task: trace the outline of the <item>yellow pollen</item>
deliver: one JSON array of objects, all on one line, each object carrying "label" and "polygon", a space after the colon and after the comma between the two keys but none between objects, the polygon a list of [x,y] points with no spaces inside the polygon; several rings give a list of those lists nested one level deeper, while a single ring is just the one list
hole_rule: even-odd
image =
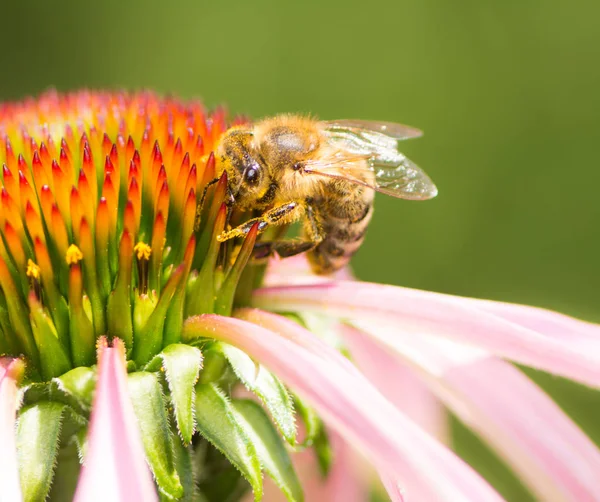
[{"label": "yellow pollen", "polygon": [[138,261],[139,260],[149,260],[152,251],[150,246],[149,245],[145,243],[140,241],[134,247],[134,252],[136,252]]},{"label": "yellow pollen", "polygon": [[66,255],[66,261],[68,265],[77,264],[83,257],[83,255],[81,251],[76,245],[72,244],[71,244],[67,250]]},{"label": "yellow pollen", "polygon": [[27,267],[26,272],[27,277],[30,277],[34,279],[39,279],[41,270],[39,266],[30,259],[28,259]]}]

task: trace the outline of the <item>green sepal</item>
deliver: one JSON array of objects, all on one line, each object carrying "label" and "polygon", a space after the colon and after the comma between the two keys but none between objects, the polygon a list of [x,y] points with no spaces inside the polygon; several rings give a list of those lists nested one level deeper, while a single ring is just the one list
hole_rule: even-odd
[{"label": "green sepal", "polygon": [[330,443],[325,425],[321,421],[321,426],[319,432],[313,442],[313,448],[316,454],[320,472],[324,479],[328,476],[334,459],[333,458],[334,453]]},{"label": "green sepal", "polygon": [[221,315],[230,316],[232,311],[234,299],[237,287],[243,272],[253,252],[258,232],[258,223],[255,223],[251,228],[245,238],[239,253],[233,266],[222,283],[219,287],[217,296],[215,302],[215,313]]},{"label": "green sepal", "polygon": [[167,347],[148,364],[146,370],[153,371],[163,368],[170,392],[170,400],[173,405],[177,428],[185,444],[190,444],[194,431],[194,387],[197,382],[203,359],[201,351],[197,348],[188,345],[178,344],[172,344]]},{"label": "green sepal", "polygon": [[72,421],[74,427],[86,425],[85,419],[72,412],[68,406],[60,403],[45,401],[21,409],[17,424],[17,432],[16,436],[19,471],[23,498],[24,502],[35,502],[45,500],[51,485],[60,443],[61,430],[67,414]]},{"label": "green sepal", "polygon": [[[215,269],[221,243],[217,240],[217,236],[223,231],[227,215],[227,208],[225,204],[221,204],[215,217],[214,226],[206,228],[200,241],[198,249],[202,247],[204,239],[204,234],[210,235],[211,239],[207,240],[208,247],[206,256],[203,261],[199,272],[186,296],[185,312],[187,317],[204,313],[214,313],[215,295]],[[200,251],[197,251],[195,256],[199,256]]]},{"label": "green sepal", "polygon": [[250,484],[253,490],[255,502],[262,499],[263,489],[261,469],[256,450],[249,438],[248,427],[222,391],[214,384],[197,384],[196,389],[196,419],[198,431],[204,437],[226,456],[232,465],[237,468]]},{"label": "green sepal", "polygon": [[229,362],[236,375],[248,390],[256,394],[268,409],[286,441],[292,446],[296,444],[297,431],[295,421],[293,401],[287,390],[279,379],[262,366],[255,363],[247,354],[233,346],[220,342],[219,347]]},{"label": "green sepal", "polygon": [[59,340],[57,332],[50,316],[46,314],[42,306],[32,292],[29,299],[31,325],[35,342],[40,354],[41,373],[44,380],[49,380],[66,372],[72,368],[72,364],[68,355]]},{"label": "green sepal", "polygon": [[199,378],[199,383],[205,384],[218,382],[225,374],[228,370],[228,363],[222,351],[218,342],[208,344],[208,348],[203,349],[204,360],[203,363],[203,368]]},{"label": "green sepal", "polygon": [[296,444],[296,450],[300,450],[313,445],[314,440],[318,435],[322,427],[322,421],[314,410],[314,409],[304,403],[301,399],[294,395],[294,406],[304,425],[304,437],[301,443]]},{"label": "green sepal", "polygon": [[96,381],[94,369],[81,367],[69,371],[66,373],[47,382],[35,382],[21,388],[20,392],[23,405],[27,406],[44,401],[51,401],[63,404],[68,406],[81,415],[87,415],[91,407],[92,399]]},{"label": "green sepal", "polygon": [[69,327],[71,350],[73,357],[73,362],[75,366],[87,366],[93,364],[95,357],[95,347],[96,337],[91,319],[88,316],[85,311],[82,299],[79,299],[75,302],[69,302],[70,321]]},{"label": "green sepal", "polygon": [[173,441],[174,456],[176,469],[183,487],[183,495],[179,500],[179,502],[192,502],[197,499],[197,489],[194,477],[192,458],[192,446],[183,444],[183,443],[176,433],[172,433]]},{"label": "green sepal", "polygon": [[52,380],[57,383],[59,388],[67,394],[75,398],[84,409],[91,409],[92,401],[96,385],[96,373],[94,369],[87,367],[77,367]]},{"label": "green sepal", "polygon": [[107,304],[107,314],[108,332],[111,336],[119,338],[123,340],[128,354],[131,353],[133,346],[133,326],[131,314],[131,301],[130,288],[128,284],[121,285],[117,281],[117,287],[109,294]]},{"label": "green sepal", "polygon": [[171,498],[177,499],[183,495],[183,487],[176,471],[171,433],[161,386],[156,374],[147,372],[137,372],[128,375],[128,387],[131,400],[138,422],[139,428],[147,459],[155,477],[160,491]]},{"label": "green sepal", "polygon": [[284,494],[290,502],[302,502],[304,498],[303,491],[283,441],[277,430],[276,430],[264,409],[254,400],[233,400],[234,407],[247,423],[251,441],[256,449],[262,467]]},{"label": "green sepal", "polygon": [[173,273],[167,282],[154,309],[147,319],[147,321],[136,330],[134,328],[134,337],[133,358],[139,366],[146,363],[161,350],[163,341],[163,330],[166,316],[169,305],[182,280],[185,275],[185,264],[181,264]]}]

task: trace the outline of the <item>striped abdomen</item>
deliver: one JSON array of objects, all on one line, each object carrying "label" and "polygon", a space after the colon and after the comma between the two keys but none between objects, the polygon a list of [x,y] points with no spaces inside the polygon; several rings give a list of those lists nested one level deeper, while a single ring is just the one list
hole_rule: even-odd
[{"label": "striped abdomen", "polygon": [[320,200],[315,201],[314,208],[322,228],[323,239],[317,247],[308,253],[308,258],[315,273],[322,274],[330,274],[346,266],[354,253],[360,248],[373,212],[373,198],[374,194],[372,190],[351,183],[336,183],[335,190],[329,191],[329,195]]}]

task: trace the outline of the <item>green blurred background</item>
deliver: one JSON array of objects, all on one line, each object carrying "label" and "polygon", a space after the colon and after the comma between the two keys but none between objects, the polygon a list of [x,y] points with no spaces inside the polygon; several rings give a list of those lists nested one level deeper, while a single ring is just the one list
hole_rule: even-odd
[{"label": "green blurred background", "polygon": [[[403,122],[425,130],[424,138],[406,143],[404,151],[427,171],[439,186],[440,197],[427,203],[404,202],[378,196],[376,215],[365,244],[353,263],[363,279],[451,293],[541,305],[592,320],[600,320],[599,220],[600,74],[600,3],[596,0],[533,0],[500,2],[492,0],[405,0],[205,1],[151,2],[3,2],[0,36],[0,99],[13,99],[54,87],[62,91],[79,87],[150,89],[203,99],[209,105],[226,104],[232,112],[258,117],[283,112],[309,112],[323,118],[362,118]],[[536,375],[562,405],[596,440],[600,439],[600,401],[595,394],[562,380]],[[525,492],[462,427],[455,424],[458,447],[513,501],[529,500]]]}]

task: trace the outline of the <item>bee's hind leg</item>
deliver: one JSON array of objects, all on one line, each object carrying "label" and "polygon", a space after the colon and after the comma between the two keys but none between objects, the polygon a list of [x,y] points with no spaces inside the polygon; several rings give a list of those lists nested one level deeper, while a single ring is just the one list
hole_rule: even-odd
[{"label": "bee's hind leg", "polygon": [[260,260],[276,254],[282,258],[294,256],[314,249],[323,239],[323,232],[314,212],[310,204],[306,203],[305,208],[306,219],[305,230],[307,237],[300,239],[287,239],[271,241],[258,242],[254,247],[253,258],[256,260]]}]

